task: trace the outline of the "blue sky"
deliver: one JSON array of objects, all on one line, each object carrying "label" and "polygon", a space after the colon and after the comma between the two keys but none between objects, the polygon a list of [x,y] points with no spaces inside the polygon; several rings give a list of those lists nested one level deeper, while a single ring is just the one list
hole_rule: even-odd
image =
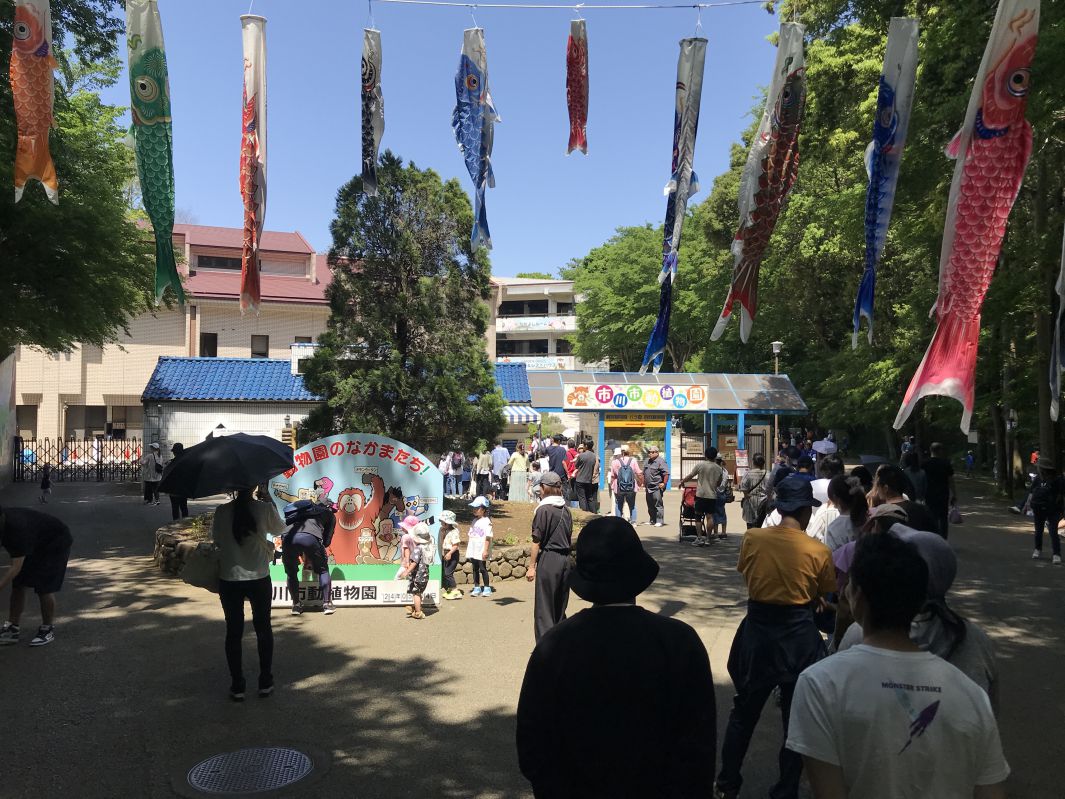
[{"label": "blue sky", "polygon": [[[608,239],[617,226],[661,222],[665,208],[662,189],[669,177],[678,40],[695,34],[695,10],[585,10],[589,41],[589,155],[564,155],[569,133],[565,96],[565,50],[572,10],[477,9],[476,20],[486,31],[490,88],[503,122],[497,126],[493,161],[498,187],[488,191],[487,210],[493,241],[493,274],[556,270]],[[271,230],[299,230],[319,250],[328,250],[337,189],[357,172],[360,163],[359,94],[361,30],[368,22],[367,3],[348,0],[255,0],[254,13],[267,17],[269,192],[265,224]],[[177,206],[204,225],[240,226],[242,210],[237,184],[242,67],[240,15],[249,9],[246,0],[159,0],[169,61],[175,140]],[[382,146],[472,188],[450,126],[456,68],[464,28],[472,26],[469,9],[374,4],[374,18],[382,37],[386,128]],[[703,35],[709,39],[695,168],[708,188],[713,177],[727,168],[730,145],[747,125],[760,88],[768,82],[775,51],[766,40],[780,22],[756,4],[703,10]],[[104,95],[112,103],[129,105],[126,76]]]}]

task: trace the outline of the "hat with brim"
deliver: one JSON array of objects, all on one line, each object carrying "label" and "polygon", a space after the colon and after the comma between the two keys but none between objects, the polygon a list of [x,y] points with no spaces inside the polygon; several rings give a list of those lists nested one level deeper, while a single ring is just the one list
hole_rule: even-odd
[{"label": "hat with brim", "polygon": [[775,508],[782,513],[793,512],[804,507],[818,508],[822,503],[814,498],[811,483],[808,479],[795,475],[789,475],[775,486],[776,497]]},{"label": "hat with brim", "polygon": [[400,522],[400,525],[405,531],[410,532],[421,522],[416,516],[409,515]]},{"label": "hat with brim", "polygon": [[422,529],[415,529],[412,534],[416,542],[421,545],[429,544],[432,539],[427,526]]},{"label": "hat with brim", "polygon": [[562,484],[561,478],[557,473],[550,471],[543,475],[541,482],[541,486],[549,486],[560,487]]},{"label": "hat with brim", "polygon": [[627,521],[619,517],[608,516],[597,518],[585,526],[578,536],[576,547],[576,566],[569,574],[569,587],[581,598],[596,604],[607,604],[628,601],[647,589],[659,574],[659,564],[645,551],[635,530]]},{"label": "hat with brim", "polygon": [[455,513],[449,510],[445,510],[440,513],[439,518],[440,522],[451,525],[455,525],[457,521]]}]

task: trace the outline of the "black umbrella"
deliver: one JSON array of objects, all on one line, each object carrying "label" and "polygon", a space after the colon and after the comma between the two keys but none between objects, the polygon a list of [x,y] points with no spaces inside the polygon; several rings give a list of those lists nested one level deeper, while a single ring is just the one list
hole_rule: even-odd
[{"label": "black umbrella", "polygon": [[159,488],[161,492],[192,498],[202,497],[256,486],[294,466],[292,449],[278,440],[265,436],[237,433],[229,435],[211,438],[204,442],[185,449],[182,455],[170,461],[164,470]]}]

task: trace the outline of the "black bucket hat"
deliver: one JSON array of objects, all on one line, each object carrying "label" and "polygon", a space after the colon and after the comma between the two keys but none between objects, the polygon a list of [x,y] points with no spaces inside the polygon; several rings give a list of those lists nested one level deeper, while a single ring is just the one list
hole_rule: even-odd
[{"label": "black bucket hat", "polygon": [[803,507],[819,507],[822,503],[813,497],[812,486],[810,481],[799,475],[790,475],[775,486],[776,499],[775,508],[782,512],[793,512]]},{"label": "black bucket hat", "polygon": [[659,565],[644,549],[633,526],[620,517],[607,516],[595,519],[583,528],[578,537],[576,547],[576,567],[569,575],[569,587],[579,596],[589,602],[604,604],[627,601],[646,590],[658,575]]}]

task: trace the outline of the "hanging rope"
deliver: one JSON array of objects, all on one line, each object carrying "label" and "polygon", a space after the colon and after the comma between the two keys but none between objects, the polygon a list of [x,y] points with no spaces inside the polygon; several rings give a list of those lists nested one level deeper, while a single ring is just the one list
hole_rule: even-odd
[{"label": "hanging rope", "polygon": [[[573,4],[529,3],[471,3],[452,0],[376,0],[376,2],[397,4],[437,6],[466,8],[472,10],[482,8],[505,9],[564,9],[571,10],[575,8]],[[723,7],[749,5],[764,5],[764,0],[724,0],[720,2],[664,4],[597,4],[593,5],[579,4],[579,10],[601,10],[684,9],[695,9],[699,10]]]}]

